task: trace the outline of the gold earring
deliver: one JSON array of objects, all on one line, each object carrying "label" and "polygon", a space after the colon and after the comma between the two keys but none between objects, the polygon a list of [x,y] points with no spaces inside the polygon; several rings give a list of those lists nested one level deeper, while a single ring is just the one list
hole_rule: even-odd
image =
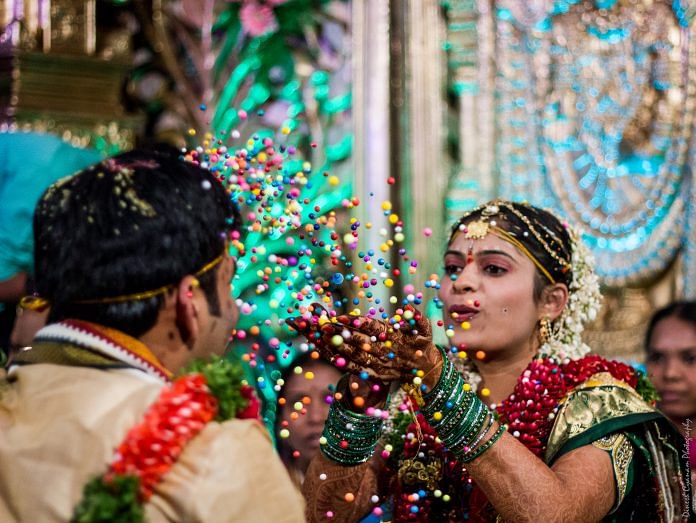
[{"label": "gold earring", "polygon": [[551,322],[548,317],[543,317],[539,323],[539,341],[542,346],[550,341],[551,337]]}]

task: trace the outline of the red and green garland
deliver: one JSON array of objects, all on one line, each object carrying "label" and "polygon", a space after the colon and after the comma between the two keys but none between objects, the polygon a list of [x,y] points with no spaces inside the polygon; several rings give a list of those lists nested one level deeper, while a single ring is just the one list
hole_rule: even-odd
[{"label": "red and green garland", "polygon": [[117,449],[113,460],[105,474],[90,481],[85,487],[82,500],[75,509],[72,521],[78,523],[113,522],[132,522],[143,521],[144,515],[143,504],[149,500],[157,485],[176,462],[188,443],[212,420],[223,421],[235,417],[243,419],[259,419],[259,403],[254,394],[253,388],[242,383],[243,372],[240,367],[225,360],[217,359],[210,362],[196,362],[189,367],[186,374],[176,379],[168,386],[163,389],[158,398],[147,410],[142,421],[131,429]]},{"label": "red and green garland", "polygon": [[[542,459],[554,422],[554,415],[560,401],[575,388],[597,373],[608,372],[615,378],[634,388],[647,401],[654,404],[656,398],[654,389],[645,376],[626,364],[606,360],[596,355],[589,355],[580,359],[561,364],[551,358],[539,358],[532,361],[518,379],[512,394],[497,407],[496,413],[500,420],[508,424],[508,431],[520,440],[529,450]],[[466,517],[468,521],[485,521],[487,515],[487,501],[481,492],[477,490],[466,470],[453,457],[436,438],[436,433],[419,413],[416,422],[411,423],[390,442],[396,449],[391,455],[400,461],[390,463],[395,470],[408,459],[417,459],[425,465],[439,461],[441,473],[436,489],[426,488],[426,484],[398,485],[394,501],[394,521],[444,521]],[[423,496],[413,496],[420,490],[432,491]],[[420,443],[415,436],[420,428],[423,437]],[[434,490],[440,490],[438,497],[432,494]],[[401,444],[404,451],[398,451]],[[405,438],[397,442],[405,434]]]}]

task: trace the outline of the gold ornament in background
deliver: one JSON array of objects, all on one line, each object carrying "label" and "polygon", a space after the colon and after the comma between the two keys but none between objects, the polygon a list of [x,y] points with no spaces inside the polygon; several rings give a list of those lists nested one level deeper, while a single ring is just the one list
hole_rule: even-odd
[{"label": "gold ornament in background", "polygon": [[93,147],[108,155],[132,147],[143,123],[142,116],[125,114],[122,104],[121,87],[132,61],[129,32],[126,27],[111,27],[97,35],[96,18],[97,0],[0,0],[0,19],[4,25],[4,32],[13,45],[5,47],[0,55],[0,73],[9,80],[0,86],[0,128],[55,134],[77,147]]},{"label": "gold ornament in background", "polygon": [[50,0],[49,26],[44,29],[43,46],[44,52],[51,52],[78,55],[93,55],[96,48],[96,5],[95,0]]},{"label": "gold ornament in background", "polygon": [[656,282],[635,288],[603,289],[604,302],[596,320],[584,330],[583,339],[594,351],[607,358],[633,362],[645,362],[645,336],[650,319],[654,312],[670,303],[680,294],[678,274],[682,271],[678,261],[667,269]]},{"label": "gold ornament in background", "polygon": [[620,359],[626,361],[645,361],[642,349],[646,327],[653,310],[647,291],[643,289],[628,289],[604,291],[604,303],[596,320],[588,326],[583,334],[583,339],[594,351],[609,359]]}]

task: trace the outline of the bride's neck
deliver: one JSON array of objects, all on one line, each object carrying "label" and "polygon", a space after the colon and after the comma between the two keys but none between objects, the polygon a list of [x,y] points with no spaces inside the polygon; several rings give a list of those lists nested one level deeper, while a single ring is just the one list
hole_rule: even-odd
[{"label": "bride's neck", "polygon": [[[497,354],[483,361],[475,361],[476,368],[482,379],[478,389],[479,395],[486,404],[498,404],[507,398],[513,391],[519,377],[532,360],[537,350],[533,343],[528,346],[514,351]],[[481,391],[485,388],[491,393],[486,396],[482,396]]]}]

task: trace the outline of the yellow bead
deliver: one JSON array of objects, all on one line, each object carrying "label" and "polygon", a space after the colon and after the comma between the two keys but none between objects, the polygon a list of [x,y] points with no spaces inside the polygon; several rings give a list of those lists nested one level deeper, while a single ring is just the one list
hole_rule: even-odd
[{"label": "yellow bead", "polygon": [[443,416],[441,412],[438,411],[433,414],[433,417],[435,421],[439,421],[441,420]]}]

